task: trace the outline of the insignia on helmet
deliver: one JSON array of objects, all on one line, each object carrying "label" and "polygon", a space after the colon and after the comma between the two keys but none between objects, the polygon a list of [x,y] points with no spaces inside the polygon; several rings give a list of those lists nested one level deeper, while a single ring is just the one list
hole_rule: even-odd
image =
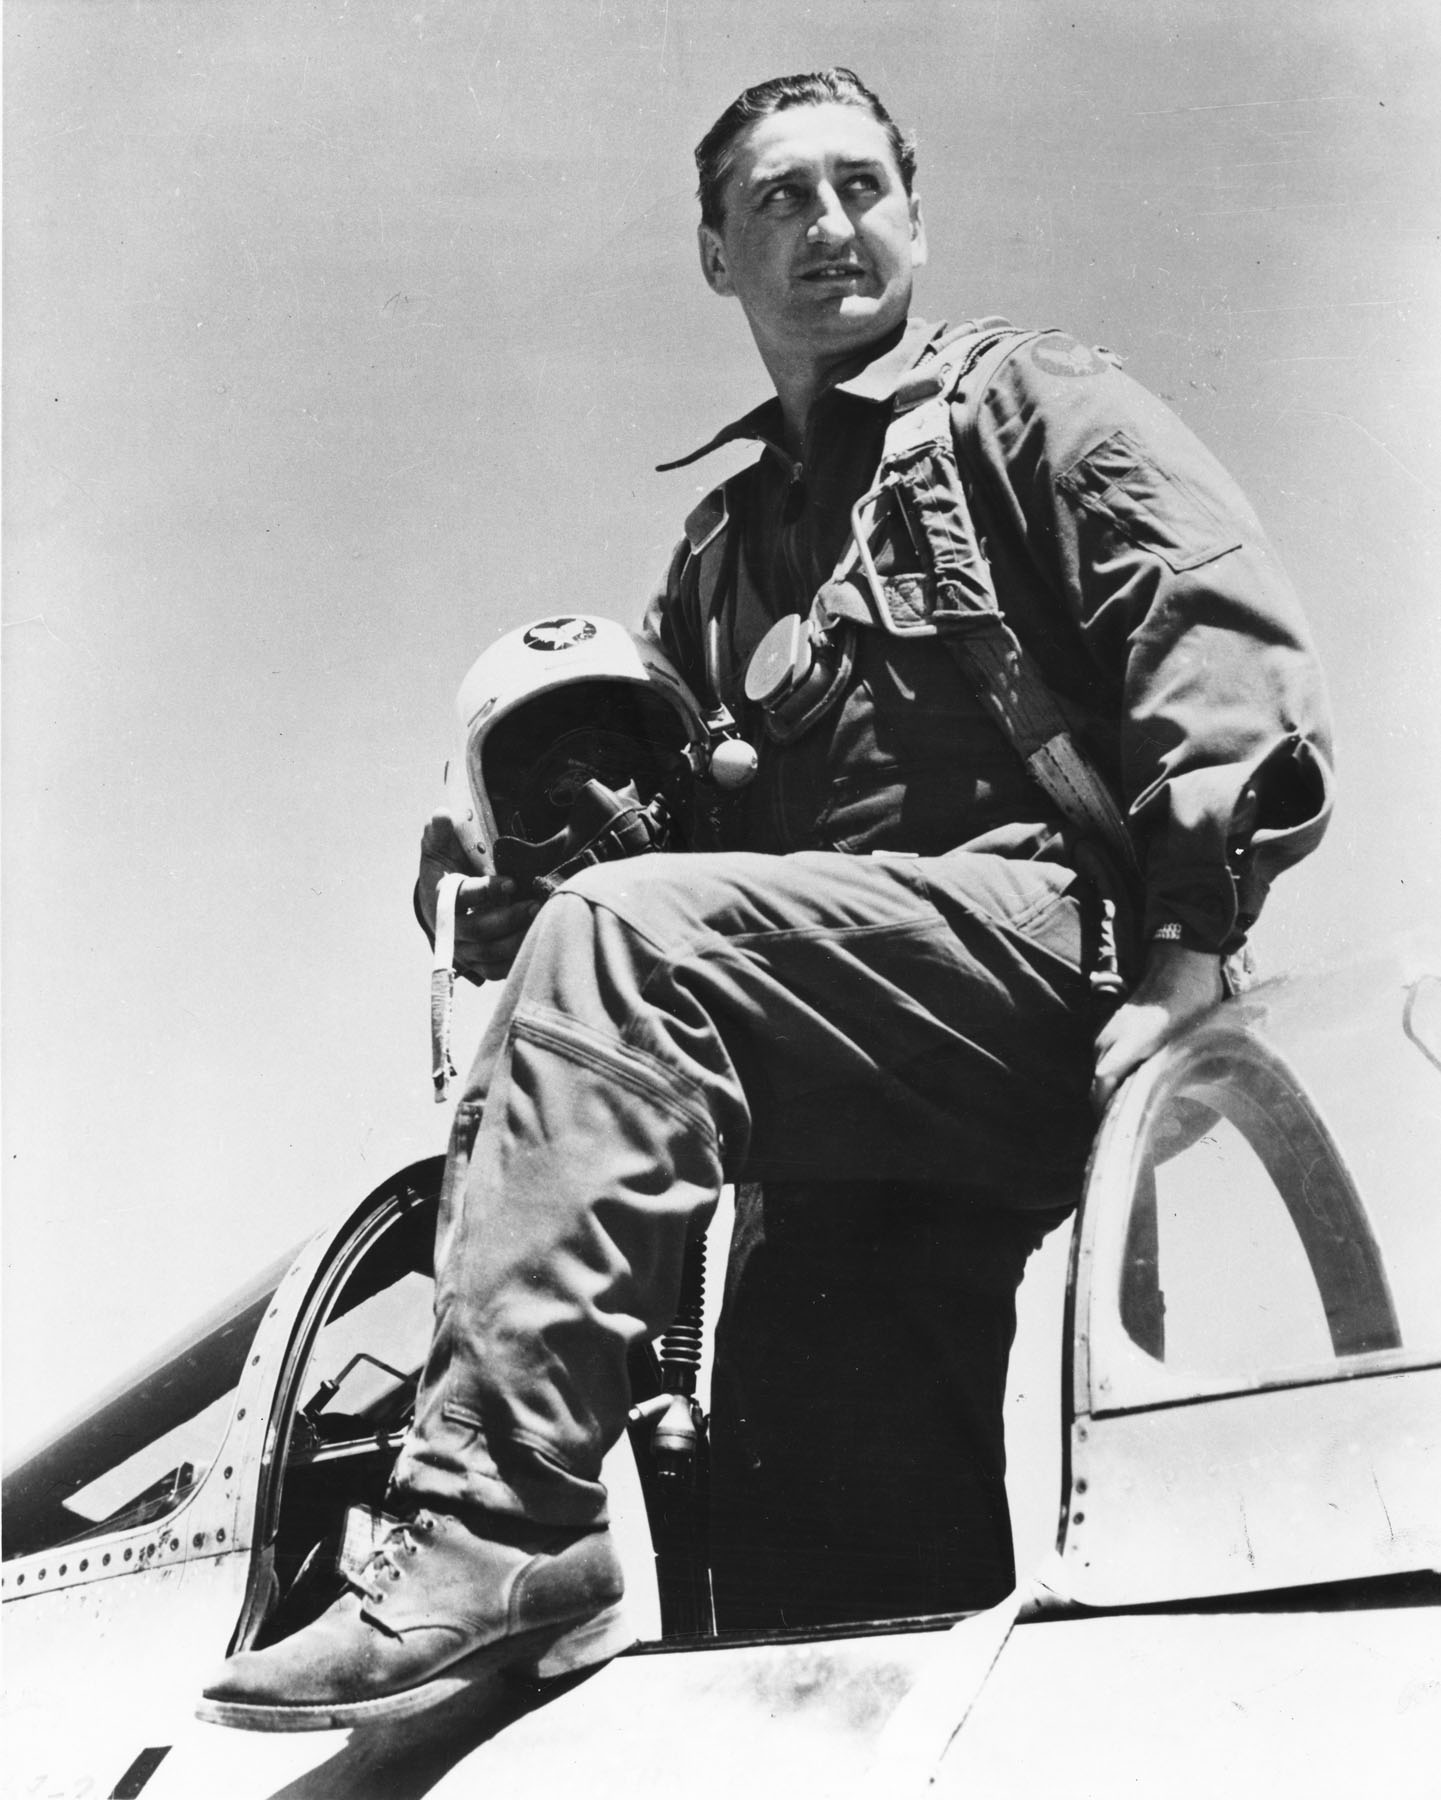
[{"label": "insignia on helmet", "polygon": [[590,620],[573,616],[561,616],[539,621],[525,632],[523,641],[528,648],[544,651],[558,651],[570,648],[595,636],[597,628]]}]

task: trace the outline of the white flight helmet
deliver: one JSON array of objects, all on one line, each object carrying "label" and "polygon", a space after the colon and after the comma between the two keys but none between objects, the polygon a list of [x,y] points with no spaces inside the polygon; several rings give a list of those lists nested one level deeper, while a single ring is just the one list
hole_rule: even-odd
[{"label": "white flight helmet", "polygon": [[572,808],[589,782],[613,791],[633,787],[643,803],[665,794],[673,805],[676,781],[687,781],[705,733],[696,700],[670,661],[654,644],[611,620],[589,615],[561,613],[503,636],[474,662],[456,696],[462,748],[446,769],[447,801],[461,842],[478,873],[495,868],[495,845],[502,839],[537,845],[555,840],[570,824]]}]

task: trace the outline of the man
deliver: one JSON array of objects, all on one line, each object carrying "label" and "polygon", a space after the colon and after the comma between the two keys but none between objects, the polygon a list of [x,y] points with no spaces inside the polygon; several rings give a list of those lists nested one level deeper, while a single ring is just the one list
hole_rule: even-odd
[{"label": "man", "polygon": [[[846,1309],[865,1306],[854,1282],[890,1212],[905,1222],[875,1268],[899,1318],[913,1277],[957,1275],[965,1318],[937,1354],[971,1424],[954,1460],[958,1490],[979,1458],[971,1520],[994,1504],[1012,1297],[1028,1247],[1074,1202],[1095,1115],[1122,1079],[1222,994],[1222,957],[1242,944],[1274,874],[1315,845],[1330,807],[1326,723],[1304,626],[1253,516],[1224,474],[1167,411],[1097,355],[1056,334],[1040,334],[1000,361],[970,410],[953,408],[967,493],[1003,606],[1089,750],[1120,785],[1140,863],[1143,966],[1129,997],[1096,1029],[1098,883],[1078,870],[1078,832],[1000,730],[977,683],[937,639],[854,625],[789,714],[747,670],[777,621],[805,612],[846,551],[853,505],[870,489],[899,398],[948,336],[910,317],[911,279],[926,250],[911,150],[877,99],[845,70],[748,89],[700,144],[703,275],[744,310],[776,397],[716,440],[759,438],[760,459],[691,521],[649,625],[694,687],[729,708],[761,754],[758,776],[728,817],[720,853],[643,858],[586,870],[537,910],[492,876],[461,889],[459,931],[468,973],[507,981],[456,1116],[437,1241],[436,1334],[389,1504],[401,1520],[355,1591],[294,1637],[226,1663],[201,1710],[219,1722],[296,1730],[417,1710],[496,1663],[550,1675],[612,1655],[625,1639],[599,1469],[627,1411],[626,1351],[670,1320],[687,1240],[728,1180],[759,1180],[764,1211],[748,1214],[732,1316],[806,1275],[806,1245],[842,1243]],[[878,517],[873,565],[897,593],[923,593],[933,518],[896,504]],[[1005,1579],[1005,1520],[993,1517],[977,1568],[937,1529],[935,1608]],[[721,1409],[733,1469],[747,1463],[747,1369]],[[866,1449],[843,1430],[831,1439],[841,1469]],[[451,859],[432,830],[422,885]],[[928,1250],[956,1216],[962,1235]]]}]

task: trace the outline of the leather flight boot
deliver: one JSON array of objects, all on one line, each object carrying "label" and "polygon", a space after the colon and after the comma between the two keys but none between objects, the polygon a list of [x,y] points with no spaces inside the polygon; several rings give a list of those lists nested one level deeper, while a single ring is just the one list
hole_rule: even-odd
[{"label": "leather flight boot", "polygon": [[635,1641],[622,1612],[623,1575],[608,1529],[583,1533],[495,1518],[496,1537],[486,1537],[452,1514],[425,1509],[393,1525],[347,1593],[316,1621],[264,1650],[232,1654],[205,1688],[196,1716],[218,1724],[263,1731],[306,1731],[336,1728],[426,1711],[503,1669],[540,1681],[605,1661]]}]

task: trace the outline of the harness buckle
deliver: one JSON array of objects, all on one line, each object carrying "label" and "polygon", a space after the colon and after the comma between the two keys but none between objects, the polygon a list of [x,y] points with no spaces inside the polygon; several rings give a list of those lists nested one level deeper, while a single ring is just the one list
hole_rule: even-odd
[{"label": "harness buckle", "polygon": [[[870,538],[876,527],[879,501],[889,492],[902,486],[902,476],[894,470],[882,475],[875,485],[857,500],[851,510],[852,546],[865,576],[878,621],[883,626],[889,625],[889,613],[884,586],[870,547]],[[849,555],[832,579],[841,581],[849,572]]]}]

